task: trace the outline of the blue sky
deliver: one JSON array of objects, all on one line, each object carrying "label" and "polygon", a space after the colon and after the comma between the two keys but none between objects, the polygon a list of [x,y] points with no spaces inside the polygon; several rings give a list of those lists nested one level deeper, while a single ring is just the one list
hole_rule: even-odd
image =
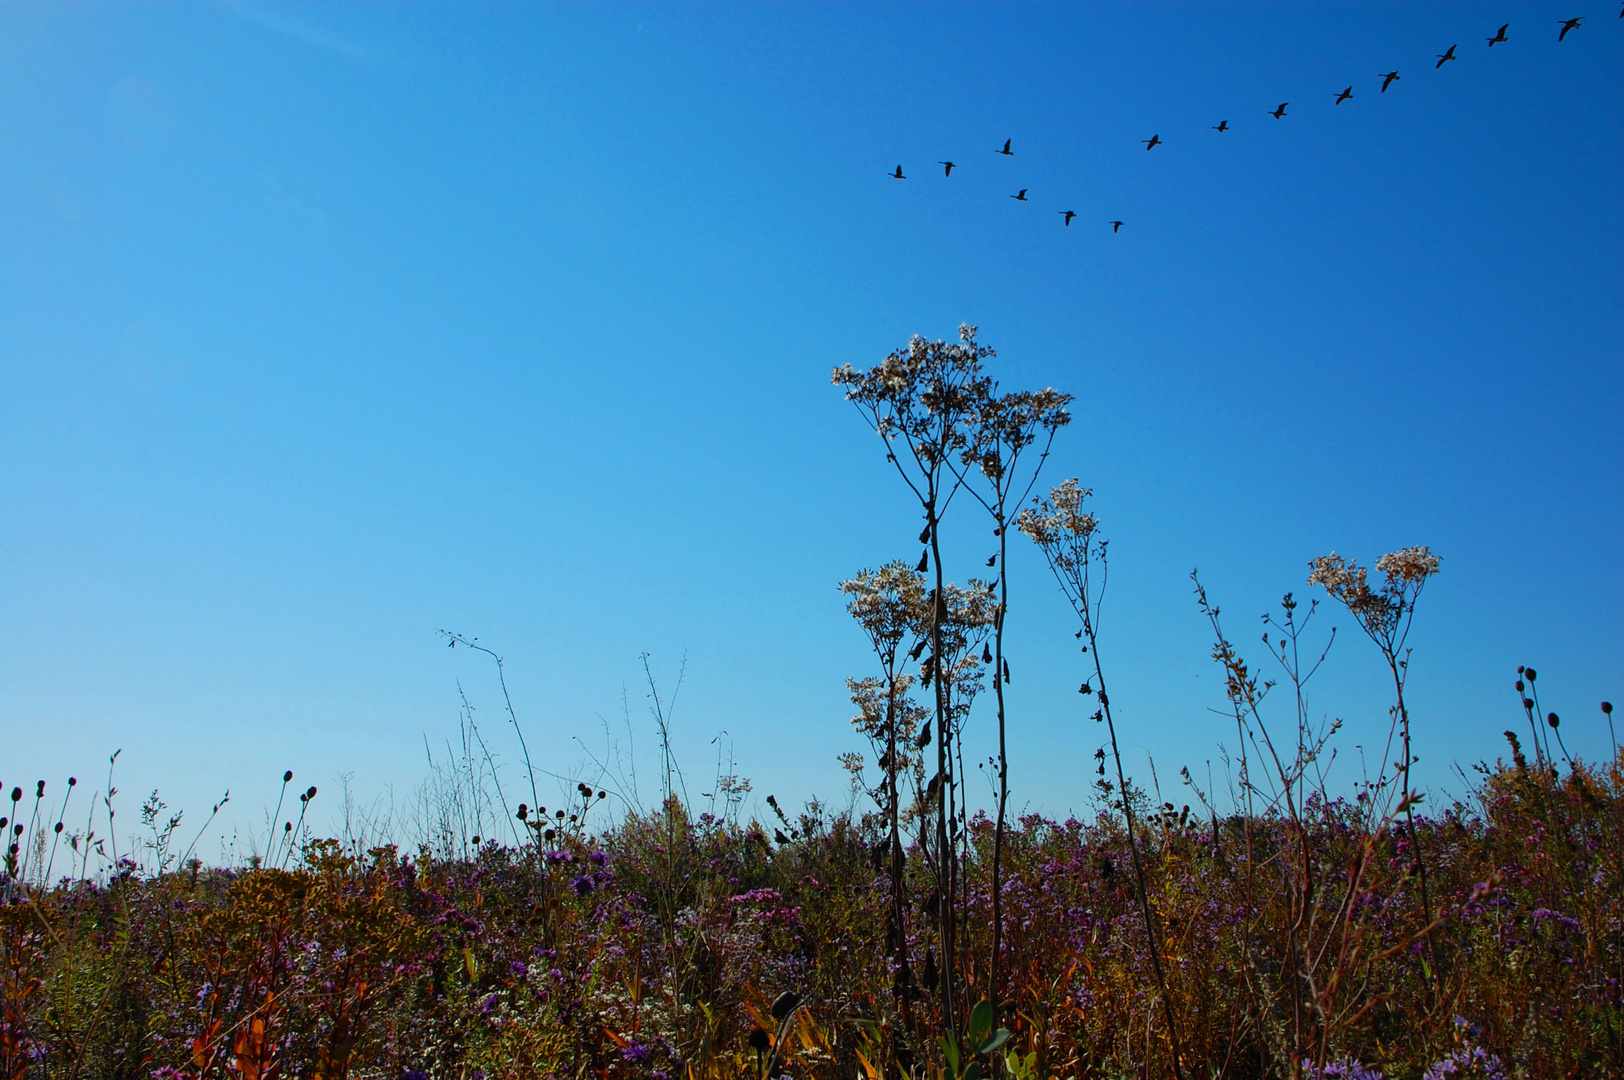
[{"label": "blue sky", "polygon": [[[1623,21],[1609,4],[1575,4],[747,6],[7,5],[0,16],[0,781],[101,779],[107,753],[122,746],[120,787],[201,812],[228,786],[240,829],[270,802],[284,767],[328,791],[345,772],[362,799],[408,791],[424,772],[423,746],[455,735],[459,679],[512,774],[515,752],[490,666],[436,638],[450,627],[501,651],[537,763],[569,773],[630,705],[644,777],[653,774],[639,653],[668,687],[689,658],[675,717],[679,753],[704,788],[722,730],[758,795],[842,801],[836,753],[855,747],[842,680],[869,668],[834,584],[864,566],[916,554],[917,513],[828,371],[975,322],[1006,388],[1056,386],[1079,399],[1047,474],[1092,486],[1114,555],[1105,648],[1131,764],[1153,754],[1162,780],[1216,758],[1224,700],[1187,575],[1197,566],[1239,643],[1256,641],[1256,618],[1331,548],[1363,560],[1418,542],[1445,557],[1417,620],[1412,688],[1424,778],[1447,786],[1449,762],[1496,756],[1522,719],[1510,686],[1516,664],[1532,662],[1575,750],[1607,751],[1597,701],[1624,695],[1624,435]],[[1016,803],[1055,814],[1081,808],[1098,731],[1082,719],[1070,623],[1034,551],[1012,558],[1012,747]],[[1345,631],[1315,689],[1315,711],[1345,718],[1344,755],[1386,730],[1378,656]],[[947,524],[954,578],[976,573],[990,548],[985,525],[968,514]],[[1588,17],[1559,45],[1558,19]]]}]

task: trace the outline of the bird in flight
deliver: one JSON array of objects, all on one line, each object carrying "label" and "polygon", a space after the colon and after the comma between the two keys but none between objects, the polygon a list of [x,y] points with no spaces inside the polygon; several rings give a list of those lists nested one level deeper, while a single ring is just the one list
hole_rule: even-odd
[{"label": "bird in flight", "polygon": [[1068,228],[1072,220],[1076,215],[1074,211],[1067,210],[1067,211],[1058,212],[1065,218],[1064,223]]},{"label": "bird in flight", "polygon": [[1396,70],[1378,76],[1384,79],[1381,92],[1385,93],[1393,81],[1400,81],[1400,75]]},{"label": "bird in flight", "polygon": [[1147,151],[1162,143],[1158,134],[1153,134],[1152,138],[1148,140],[1141,140],[1147,145]]},{"label": "bird in flight", "polygon": [[1226,132],[1229,128],[1227,120],[1222,120],[1219,125],[1214,126],[1213,130],[1221,132]]},{"label": "bird in flight", "polygon": [[1583,17],[1577,17],[1564,20],[1560,20],[1561,28],[1559,35],[1559,42],[1563,40],[1569,31],[1578,27],[1581,23]]},{"label": "bird in flight", "polygon": [[952,171],[955,166],[955,163],[948,161],[941,161],[938,163],[944,165],[944,177],[950,177]]},{"label": "bird in flight", "polygon": [[1509,23],[1501,26],[1494,37],[1487,39],[1490,47],[1497,43],[1504,43],[1508,41],[1506,32],[1509,27]]},{"label": "bird in flight", "polygon": [[1278,119],[1283,118],[1286,114],[1286,109],[1290,102],[1282,102],[1277,109],[1272,111],[1271,115]]},{"label": "bird in flight", "polygon": [[906,178],[903,173],[901,165],[898,164],[894,173],[888,174],[892,178],[901,180]]},{"label": "bird in flight", "polygon": [[997,151],[996,152],[1006,156],[1014,156],[1011,147],[1012,140],[1007,139],[1002,149]]},{"label": "bird in flight", "polygon": [[1119,220],[1107,222],[1113,227],[1113,234],[1118,233],[1124,222]]},{"label": "bird in flight", "polygon": [[1457,46],[1452,44],[1445,54],[1438,54],[1438,61],[1435,67],[1440,68],[1447,62],[1457,59],[1455,52]]},{"label": "bird in flight", "polygon": [[1335,104],[1339,105],[1353,96],[1353,87],[1350,85],[1341,92],[1335,95]]},{"label": "bird in flight", "polygon": [[1028,189],[1021,189],[1017,194],[1009,196],[1011,198],[1018,201],[1027,201],[1027,193]]}]

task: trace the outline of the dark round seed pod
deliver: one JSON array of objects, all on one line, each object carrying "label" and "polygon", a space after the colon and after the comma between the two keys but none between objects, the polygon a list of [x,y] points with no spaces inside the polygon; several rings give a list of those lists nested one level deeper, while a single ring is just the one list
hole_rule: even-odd
[{"label": "dark round seed pod", "polygon": [[284,784],[289,783],[293,777],[293,771],[290,769],[284,772],[283,780]]},{"label": "dark round seed pod", "polygon": [[1525,669],[1525,673],[1526,679],[1530,682],[1536,681],[1537,675],[1536,670],[1530,667]]},{"label": "dark round seed pod", "polygon": [[1601,709],[1604,714],[1611,715],[1613,711],[1613,707],[1611,701],[1603,701],[1601,704]]},{"label": "dark round seed pod", "polygon": [[1551,711],[1546,718],[1549,726],[1553,729],[1559,728],[1560,720],[1559,715]]}]

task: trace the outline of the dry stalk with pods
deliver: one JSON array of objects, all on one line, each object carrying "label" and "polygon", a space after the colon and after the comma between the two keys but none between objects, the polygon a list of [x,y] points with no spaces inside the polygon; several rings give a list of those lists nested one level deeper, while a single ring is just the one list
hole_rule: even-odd
[{"label": "dry stalk with pods", "polygon": [[920,646],[920,612],[926,608],[923,575],[897,560],[876,570],[865,570],[839,586],[850,598],[846,609],[866,632],[880,665],[882,676],[846,680],[852,701],[860,710],[852,723],[872,744],[882,776],[879,788],[869,791],[883,816],[888,833],[890,900],[886,937],[893,964],[893,996],[903,1030],[912,1031],[911,994],[912,973],[907,943],[907,912],[900,781],[905,776],[912,777],[916,791],[923,782],[923,755],[916,741],[927,714],[908,694],[915,677],[904,670],[908,649]]},{"label": "dry stalk with pods", "polygon": [[[928,546],[919,571],[933,570],[935,586],[927,600],[931,607],[931,662],[942,655],[942,629],[946,620],[945,581],[940,555],[940,519],[963,482],[949,465],[970,443],[970,434],[989,382],[982,372],[982,361],[994,351],[975,342],[975,327],[960,326],[959,342],[928,341],[915,336],[906,348],[894,351],[880,364],[860,373],[849,364],[834,369],[831,382],[846,389],[846,397],[882,439],[890,461],[919,503],[926,521],[919,540]],[[953,996],[954,978],[955,913],[951,880],[940,880],[937,888],[938,922],[943,958],[939,995],[945,1028],[956,1037]],[[946,681],[934,680],[935,717],[938,733],[945,735],[948,705]],[[946,799],[937,804],[937,850],[945,857],[950,857]],[[949,774],[946,737],[937,743],[937,772],[933,784],[945,785]]]},{"label": "dry stalk with pods", "polygon": [[[993,580],[996,596],[991,649],[982,658],[993,665],[998,735],[997,794],[991,883],[993,922],[987,994],[996,1021],[1000,1002],[1000,969],[1003,941],[1002,870],[1009,795],[1005,689],[1010,680],[1004,649],[1004,633],[1008,604],[1007,541],[1012,509],[1023,504],[1036,482],[1059,429],[1069,423],[1072,396],[1050,389],[999,394],[994,382],[982,400],[973,444],[965,450],[960,460],[973,477],[979,472],[980,482],[968,484],[968,490],[993,519],[997,550],[987,563],[997,568]],[[1042,443],[1029,469],[1022,467],[1022,454]]]},{"label": "dry stalk with pods", "polygon": [[1344,605],[1380,651],[1389,670],[1395,693],[1395,703],[1390,710],[1391,723],[1382,769],[1384,774],[1395,731],[1400,741],[1400,760],[1395,763],[1399,812],[1404,815],[1406,836],[1411,847],[1418,880],[1423,923],[1429,927],[1426,938],[1432,978],[1442,1004],[1443,988],[1442,958],[1438,952],[1430,926],[1433,921],[1426,862],[1414,827],[1413,807],[1422,797],[1412,789],[1411,774],[1415,759],[1412,750],[1410,719],[1404,695],[1411,653],[1406,644],[1418,598],[1428,578],[1437,573],[1442,559],[1425,546],[1414,546],[1381,556],[1375,567],[1385,578],[1379,590],[1370,588],[1367,569],[1334,553],[1312,560],[1308,583],[1322,585],[1332,598]]},{"label": "dry stalk with pods", "polygon": [[1107,541],[1097,535],[1098,519],[1081,506],[1092,493],[1072,478],[1053,488],[1047,498],[1038,497],[1033,507],[1022,510],[1017,519],[1018,528],[1037,544],[1081,625],[1076,636],[1083,641],[1082,651],[1092,658],[1094,678],[1083,682],[1079,693],[1096,696],[1099,706],[1092,719],[1105,723],[1115,764],[1117,803],[1123,812],[1135,882],[1135,891],[1145,928],[1152,971],[1163,1007],[1174,1077],[1183,1080],[1182,1052],[1162,961],[1157,925],[1148,897],[1131,793],[1125,773],[1098,646],[1100,615],[1108,577]]}]

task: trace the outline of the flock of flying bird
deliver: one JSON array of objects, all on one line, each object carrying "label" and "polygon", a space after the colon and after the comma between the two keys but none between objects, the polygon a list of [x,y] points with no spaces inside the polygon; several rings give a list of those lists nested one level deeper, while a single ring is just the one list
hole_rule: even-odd
[{"label": "flock of flying bird", "polygon": [[[1569,33],[1581,26],[1587,16],[1559,19],[1558,43],[1566,39]],[[1435,69],[1442,69],[1446,63],[1457,59],[1458,43],[1449,46],[1445,53],[1436,55]],[[1509,22],[1500,26],[1494,35],[1486,39],[1489,47],[1508,42]],[[1393,83],[1402,79],[1399,71],[1393,70],[1377,75],[1383,81],[1379,92],[1385,94]],[[1334,95],[1334,105],[1340,105],[1353,97],[1354,88],[1351,84]],[[1281,102],[1277,107],[1266,112],[1277,120],[1285,118],[1290,102]],[[1078,214],[1072,210],[1057,211],[1063,219],[1063,225],[1069,227]],[[1148,152],[1163,143],[1158,134],[1153,134],[1150,139],[1142,140]],[[1006,139],[1002,148],[993,152],[1008,157],[1014,156],[1011,139]],[[944,178],[950,178],[957,165],[952,161],[937,161],[944,169]],[[1028,188],[1023,188],[1008,197],[1016,201],[1028,202]],[[897,164],[895,171],[887,174],[893,180],[906,180],[902,165]],[[1223,119],[1211,129],[1220,133],[1230,130],[1229,120]],[[1121,220],[1106,221],[1112,228],[1113,234],[1119,232],[1125,222]],[[1624,20],[1624,8],[1618,16]]]}]

